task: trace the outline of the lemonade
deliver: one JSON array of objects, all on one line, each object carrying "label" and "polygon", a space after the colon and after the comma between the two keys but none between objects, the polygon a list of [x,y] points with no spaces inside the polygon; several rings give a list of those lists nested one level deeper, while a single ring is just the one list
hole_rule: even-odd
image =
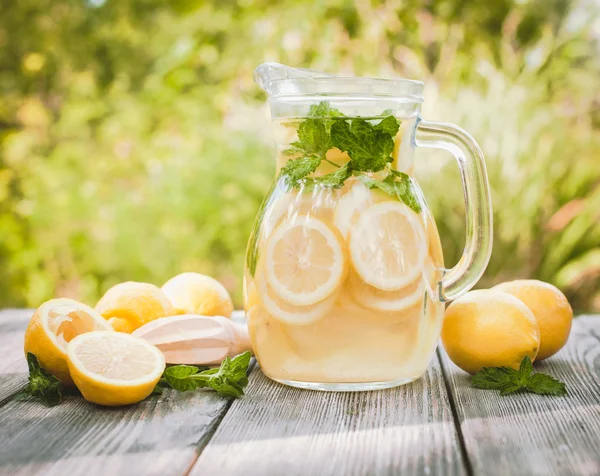
[{"label": "lemonade", "polygon": [[[445,302],[456,298],[475,286],[490,258],[492,241],[491,203],[483,156],[476,142],[463,130],[450,124],[427,122],[420,117],[423,83],[404,79],[388,80],[339,76],[267,62],[255,70],[255,81],[268,95],[277,146],[276,179],[259,212],[248,244],[245,267],[244,302],[252,346],[263,372],[272,379],[293,386],[324,390],[366,390],[396,386],[416,379],[426,371],[440,335]],[[439,234],[413,173],[414,147],[442,149],[454,155],[461,171],[466,211],[466,237],[464,254],[453,269],[444,269]]]},{"label": "lemonade", "polygon": [[[279,153],[277,163],[278,180],[262,209],[254,235],[251,240],[245,278],[246,310],[251,340],[262,369],[270,378],[284,383],[315,388],[344,389],[346,385],[392,386],[418,378],[426,370],[439,335],[443,312],[437,289],[442,276],[443,264],[439,235],[414,180],[409,179],[412,197],[419,203],[411,207],[395,196],[375,187],[369,188],[369,180],[382,180],[386,170],[349,177],[336,187],[306,181],[290,187],[280,172],[290,160],[298,159],[299,155],[291,153],[304,119],[279,123]],[[350,157],[339,149],[333,148],[326,151],[325,158],[309,177],[318,178],[332,173],[349,162]],[[405,132],[412,124],[405,124],[393,137],[392,161],[389,168],[410,177],[411,167],[399,170],[398,155]],[[368,123],[377,126],[384,118],[368,118]]]}]

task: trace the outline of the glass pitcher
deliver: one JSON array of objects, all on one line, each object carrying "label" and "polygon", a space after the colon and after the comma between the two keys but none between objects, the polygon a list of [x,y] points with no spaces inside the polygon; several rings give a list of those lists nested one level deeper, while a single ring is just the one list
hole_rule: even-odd
[{"label": "glass pitcher", "polygon": [[[290,68],[276,63],[264,63],[256,69],[255,78],[259,86],[268,93],[277,146],[277,177],[261,208],[248,244],[244,280],[244,303],[252,345],[263,372],[273,380],[296,387],[340,391],[367,390],[393,387],[415,380],[426,371],[440,336],[445,303],[467,291],[479,280],[490,258],[492,243],[492,215],[490,195],[483,154],[473,138],[455,125],[425,121],[419,115],[424,92],[422,82],[404,79],[392,80],[334,76],[314,71]],[[454,268],[445,270],[438,231],[413,174],[414,147],[446,149],[456,157],[460,168],[466,205],[466,244],[462,258]]]}]

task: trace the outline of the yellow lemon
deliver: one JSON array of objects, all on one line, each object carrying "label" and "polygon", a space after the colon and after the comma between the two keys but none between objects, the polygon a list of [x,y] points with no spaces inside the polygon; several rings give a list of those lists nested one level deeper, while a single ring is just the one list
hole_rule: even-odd
[{"label": "yellow lemon", "polygon": [[540,327],[540,348],[536,360],[543,360],[558,352],[566,343],[570,332],[573,316],[573,311],[567,299],[559,289],[551,284],[536,280],[516,280],[498,285],[493,288],[510,294],[522,301],[533,313]]},{"label": "yellow lemon", "polygon": [[156,286],[148,283],[132,282],[125,282],[116,285],[108,290],[96,305],[96,309],[112,326],[117,331],[130,333],[145,324],[156,319],[176,314],[171,302],[162,290]]},{"label": "yellow lemon", "polygon": [[36,356],[41,366],[68,386],[74,385],[69,373],[66,357],[66,349],[68,342],[78,335],[95,330],[104,330],[111,331],[112,329],[99,313],[86,305],[70,299],[63,298],[51,300],[45,303],[36,310],[29,323],[25,333],[24,344],[25,353],[31,353]]},{"label": "yellow lemon", "polygon": [[334,306],[337,298],[337,293],[332,294],[319,302],[303,306],[292,304],[280,298],[272,289],[268,283],[264,271],[259,264],[255,275],[256,279],[255,283],[259,301],[271,316],[284,324],[303,326],[311,324],[323,318]]},{"label": "yellow lemon", "polygon": [[467,372],[473,374],[485,367],[505,366],[517,369],[526,354],[533,361],[538,353],[540,342],[540,332],[538,324],[531,310],[515,297],[499,291],[485,290],[477,290],[468,293],[451,303],[446,310],[442,332],[442,340],[444,347],[450,358],[455,364]]},{"label": "yellow lemon", "polygon": [[298,216],[284,221],[273,233],[267,242],[264,253],[264,267],[267,283],[276,296],[290,304],[298,306],[310,306],[326,299],[338,289],[346,274],[347,262],[344,246],[339,234],[320,219],[310,216]]},{"label": "yellow lemon", "polygon": [[73,380],[85,399],[93,403],[106,406],[118,406],[136,403],[148,397],[161,377],[165,367],[165,359],[160,350],[145,340],[125,333],[96,331],[80,335],[71,341],[67,348],[67,363]]},{"label": "yellow lemon", "polygon": [[369,206],[363,211],[350,231],[349,246],[351,262],[355,271],[365,283],[382,291],[396,291],[412,283],[422,271],[422,267],[427,251],[427,243],[424,230],[418,215],[407,206],[399,201],[386,201]]},{"label": "yellow lemon", "polygon": [[178,312],[184,314],[198,314],[208,316],[219,316],[230,317],[233,311],[233,304],[230,296],[228,292],[222,284],[213,278],[202,274],[190,272],[186,272],[178,275],[172,278],[163,285],[162,290],[171,301]]}]

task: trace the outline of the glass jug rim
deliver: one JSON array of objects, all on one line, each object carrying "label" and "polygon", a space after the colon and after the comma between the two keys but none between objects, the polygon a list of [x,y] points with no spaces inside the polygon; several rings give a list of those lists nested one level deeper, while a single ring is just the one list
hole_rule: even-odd
[{"label": "glass jug rim", "polygon": [[346,96],[363,99],[382,97],[395,98],[419,103],[423,101],[424,83],[417,80],[398,78],[391,79],[363,77],[340,76],[313,70],[289,67],[278,63],[268,62],[260,65],[255,69],[254,77],[256,82],[268,95],[270,99],[285,97],[289,99],[293,97],[320,96]]}]

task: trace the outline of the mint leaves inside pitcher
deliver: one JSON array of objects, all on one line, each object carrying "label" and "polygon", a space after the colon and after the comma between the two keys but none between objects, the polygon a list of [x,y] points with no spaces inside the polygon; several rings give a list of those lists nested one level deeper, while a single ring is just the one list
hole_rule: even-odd
[{"label": "mint leaves inside pitcher", "polygon": [[[394,139],[400,129],[400,122],[392,115],[385,115],[378,121],[362,118],[344,116],[340,111],[331,108],[328,102],[321,102],[310,107],[309,116],[298,125],[298,138],[285,153],[299,157],[289,160],[281,170],[280,175],[289,187],[300,188],[304,191],[312,191],[316,186],[336,188],[340,188],[349,177],[357,176],[370,188],[377,188],[403,202],[418,214],[422,209],[409,176],[392,169],[394,145]],[[350,160],[342,166],[327,159],[326,155],[329,150],[334,148],[347,153]],[[319,176],[312,176],[324,160],[339,168],[331,173]],[[371,174],[384,171],[376,177]]]}]

